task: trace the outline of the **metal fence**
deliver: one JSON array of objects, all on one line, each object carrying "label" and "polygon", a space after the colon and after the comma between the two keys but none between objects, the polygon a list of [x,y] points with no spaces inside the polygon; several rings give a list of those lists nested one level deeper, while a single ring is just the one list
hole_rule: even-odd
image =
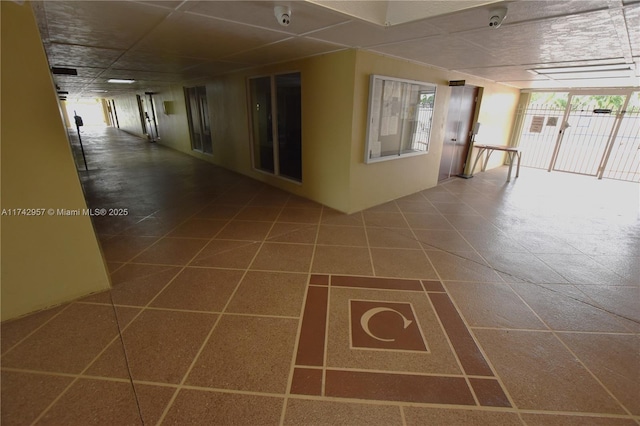
[{"label": "metal fence", "polygon": [[620,107],[608,109],[601,109],[590,106],[579,106],[574,102],[569,110],[561,106],[532,103],[518,109],[516,119],[517,127],[512,144],[523,149],[522,166],[575,173],[628,181],[640,182],[640,106],[628,106],[625,111]]}]

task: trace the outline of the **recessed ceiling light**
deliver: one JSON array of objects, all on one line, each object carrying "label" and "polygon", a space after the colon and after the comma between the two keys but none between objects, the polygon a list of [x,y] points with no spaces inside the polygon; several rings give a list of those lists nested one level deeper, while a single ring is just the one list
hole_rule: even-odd
[{"label": "recessed ceiling light", "polygon": [[109,78],[108,83],[128,84],[136,83],[135,82],[135,80],[131,79],[110,79]]}]

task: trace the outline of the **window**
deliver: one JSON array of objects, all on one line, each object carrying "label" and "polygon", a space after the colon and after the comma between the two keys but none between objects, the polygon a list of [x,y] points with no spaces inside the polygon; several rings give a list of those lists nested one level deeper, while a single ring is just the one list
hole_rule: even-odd
[{"label": "window", "polygon": [[188,120],[191,139],[192,150],[208,154],[212,154],[212,147],[210,121],[206,91],[204,86],[184,88],[186,103]]},{"label": "window", "polygon": [[289,73],[248,79],[251,119],[251,132],[253,164],[254,168],[277,176],[281,176],[298,182],[302,182],[302,162],[301,141],[302,137],[301,120],[301,73]]},{"label": "window", "polygon": [[365,163],[369,163],[420,154],[428,153],[435,100],[436,88],[435,84],[372,75],[370,83],[368,123],[365,156]]}]

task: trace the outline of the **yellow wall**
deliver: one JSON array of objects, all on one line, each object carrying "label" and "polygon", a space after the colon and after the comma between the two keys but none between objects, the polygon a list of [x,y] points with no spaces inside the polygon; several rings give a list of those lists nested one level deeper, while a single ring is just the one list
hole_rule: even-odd
[{"label": "yellow wall", "polygon": [[[495,144],[508,144],[513,117],[519,94],[519,90],[477,78],[363,51],[358,51],[355,72],[355,83],[353,93],[353,108],[354,112],[350,172],[350,199],[348,211],[354,212],[435,186],[437,181],[444,136],[447,110],[451,91],[448,85],[449,80],[465,79],[467,84],[484,88],[478,121],[482,123],[481,132],[477,141]],[[436,100],[428,154],[368,164],[364,164],[364,159],[368,105],[369,79],[372,74],[422,81],[437,84]],[[495,155],[490,165],[497,166],[501,156]]]},{"label": "yellow wall", "polygon": [[[449,80],[466,79],[468,84],[484,88],[478,119],[483,125],[476,141],[497,144],[507,144],[512,126],[512,119],[519,96],[519,90],[481,79],[358,50],[347,50],[339,52],[217,77],[197,85],[206,85],[212,132],[213,155],[206,155],[191,151],[183,86],[174,86],[154,95],[161,143],[178,150],[345,212],[355,212],[405,195],[436,186],[450,94]],[[247,105],[247,77],[301,71],[302,81],[303,183],[298,184],[253,170],[251,162],[250,133]],[[369,164],[364,163],[369,81],[371,73],[438,84],[429,154]],[[135,95],[117,101],[122,115],[136,117]],[[173,113],[168,115],[162,113],[162,101],[172,101]],[[504,158],[494,153],[489,167],[501,165]]]},{"label": "yellow wall", "polygon": [[[212,132],[213,155],[204,155],[191,150],[184,95],[182,86],[175,86],[154,95],[161,144],[197,157],[339,210],[347,210],[349,194],[349,159],[351,142],[353,70],[355,63],[356,51],[349,50],[305,59],[298,61],[255,69],[214,78],[200,85],[206,85]],[[257,171],[252,168],[246,84],[248,77],[299,71],[302,77],[302,133],[303,145],[302,154],[303,172],[302,185]],[[130,100],[135,100],[135,94],[125,98],[115,98],[119,114],[133,117],[136,113]],[[175,113],[167,115],[162,112],[162,101],[171,101]]]},{"label": "yellow wall", "polygon": [[[57,101],[57,97],[32,11],[28,3],[20,5],[13,2],[1,1],[1,47],[2,57],[1,80],[1,101],[2,125],[0,134],[2,154],[1,173],[1,209],[36,208],[49,208],[82,209],[86,206]],[[46,214],[39,217],[2,215],[1,268],[2,320],[8,319],[110,287],[108,276],[89,217],[66,217],[50,216]]]}]

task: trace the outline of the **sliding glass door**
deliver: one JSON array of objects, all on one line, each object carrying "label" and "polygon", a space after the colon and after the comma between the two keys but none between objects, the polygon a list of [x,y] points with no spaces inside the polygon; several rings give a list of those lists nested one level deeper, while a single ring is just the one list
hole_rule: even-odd
[{"label": "sliding glass door", "polygon": [[290,73],[277,75],[249,78],[249,91],[251,118],[252,151],[254,168],[272,174],[301,182],[302,178],[301,82],[300,73]]}]

